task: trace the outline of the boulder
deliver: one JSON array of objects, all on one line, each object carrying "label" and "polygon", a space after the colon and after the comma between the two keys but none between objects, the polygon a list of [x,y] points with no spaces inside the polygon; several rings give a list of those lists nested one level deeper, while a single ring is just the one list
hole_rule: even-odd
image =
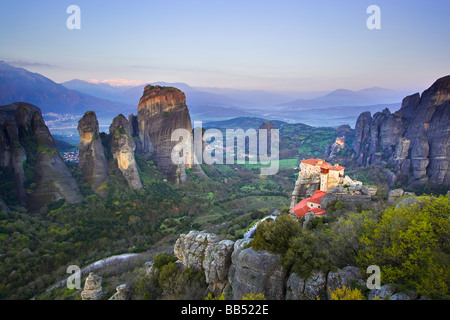
[{"label": "boulder", "polygon": [[387,181],[389,186],[391,186],[391,187],[395,185],[397,181],[397,176],[390,170],[386,168],[383,170],[386,176]]},{"label": "boulder", "polygon": [[245,247],[250,243],[248,239],[237,240],[234,246],[234,250],[232,256],[232,262],[229,273],[229,279],[232,289],[232,300],[238,300],[249,293],[262,294],[269,300],[279,300],[284,299],[285,293],[285,284],[287,272],[279,262],[279,255],[272,254],[265,251],[256,251],[250,247]]},{"label": "boulder", "polygon": [[288,278],[287,282],[286,283],[286,292],[285,299],[288,300],[303,300],[304,298],[304,293],[305,281],[294,273],[291,273]]},{"label": "boulder", "polygon": [[146,266],[145,274],[151,276],[156,273],[157,269],[158,268],[154,267],[154,261],[147,261],[149,262],[145,262],[145,268]]},{"label": "boulder", "polygon": [[361,187],[361,193],[365,195],[376,196],[378,189],[378,187],[369,185],[365,185]]},{"label": "boulder", "polygon": [[231,263],[231,256],[234,249],[234,242],[230,240],[225,240],[218,242],[209,244],[205,251],[205,257],[202,266],[205,273],[206,282],[209,286],[209,290],[217,296],[220,295],[228,284],[228,274]]},{"label": "boulder", "polygon": [[100,300],[105,296],[106,292],[104,292],[101,285],[102,279],[102,278],[92,273],[90,273],[85,282],[84,288],[82,292],[81,293],[82,300]]},{"label": "boulder", "polygon": [[[234,242],[230,240],[224,240],[220,241],[217,235],[209,233],[195,231],[191,231],[187,234],[182,234],[177,240],[174,247],[174,254],[178,259],[180,266],[189,267],[204,271],[209,290],[217,296],[221,294],[228,285],[228,275],[231,262],[231,256],[234,249]],[[150,268],[146,270],[152,270],[153,267]]]},{"label": "boulder", "polygon": [[130,300],[131,298],[131,291],[128,285],[127,284],[123,284],[117,287],[116,288],[116,293],[107,300]]},{"label": "boulder", "polygon": [[344,286],[348,287],[356,283],[363,285],[367,285],[361,276],[360,269],[356,267],[352,266],[347,266],[342,269],[340,269],[335,272],[329,272],[327,278],[327,293],[328,299],[331,299],[330,290],[333,291]]},{"label": "boulder", "polygon": [[390,297],[391,296],[396,292],[396,289],[394,284],[385,284],[379,289],[372,289],[369,294],[368,299],[370,300],[374,300],[376,296],[377,297],[382,300],[383,300]]},{"label": "boulder", "polygon": [[404,194],[404,190],[402,189],[393,189],[395,190],[390,190],[388,196],[388,205],[392,205],[396,203]]},{"label": "boulder", "polygon": [[404,293],[400,292],[401,293],[396,293],[392,295],[389,299],[390,300],[412,300],[412,298],[408,295]]},{"label": "boulder", "polygon": [[408,197],[399,201],[395,204],[395,208],[398,208],[403,206],[408,207],[412,206],[418,203],[420,203],[421,200],[416,197]]},{"label": "boulder", "polygon": [[321,299],[325,298],[326,294],[327,273],[325,272],[316,272],[309,278],[305,281],[304,290],[304,294],[305,300],[312,300]]},{"label": "boulder", "polygon": [[286,300],[311,300],[326,299],[326,294],[327,272],[315,272],[308,279],[304,279],[293,273],[290,274],[286,283]]},{"label": "boulder", "polygon": [[177,240],[174,246],[174,253],[177,258],[187,267],[192,267],[198,270],[202,270],[203,266],[203,261],[205,257],[205,252],[209,244],[218,242],[219,239],[216,235],[197,231],[191,231],[187,234],[181,234]]}]

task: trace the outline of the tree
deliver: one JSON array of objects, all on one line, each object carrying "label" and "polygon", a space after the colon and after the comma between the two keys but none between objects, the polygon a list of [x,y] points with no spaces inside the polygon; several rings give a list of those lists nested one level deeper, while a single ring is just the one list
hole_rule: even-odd
[{"label": "tree", "polygon": [[161,291],[157,284],[157,278],[149,275],[143,275],[145,276],[141,277],[135,288],[135,293],[136,293],[139,300],[149,300],[156,299],[161,293]]},{"label": "tree", "polygon": [[430,298],[450,299],[450,268],[448,268],[450,261],[450,209],[449,198],[445,196],[433,197],[424,196],[414,198],[415,205],[404,205],[387,208],[378,222],[366,221],[364,225],[365,231],[359,241],[366,247],[358,253],[357,262],[362,268],[366,268],[370,265],[379,265],[382,272],[382,278],[385,283],[392,282],[400,283],[410,287],[419,293]]},{"label": "tree", "polygon": [[173,255],[166,253],[160,253],[162,254],[157,254],[154,259],[153,267],[159,270],[160,269],[171,262],[176,262],[177,260],[177,258]]},{"label": "tree", "polygon": [[279,215],[275,221],[268,219],[259,224],[256,230],[254,239],[252,242],[252,248],[256,250],[266,250],[270,252],[284,255],[289,248],[290,239],[301,233],[302,229],[301,225],[289,215]]},{"label": "tree", "polygon": [[356,264],[356,260],[359,250],[363,249],[364,245],[358,240],[364,232],[364,224],[369,221],[375,221],[375,214],[370,211],[364,211],[360,213],[350,214],[339,218],[331,225],[329,229],[325,231],[329,245],[331,257],[335,265],[339,267],[343,267]]},{"label": "tree", "polygon": [[282,264],[287,268],[291,267],[291,271],[295,273],[302,278],[306,279],[310,277],[314,271],[329,270],[332,268],[328,251],[321,242],[320,238],[309,231],[305,230],[291,239],[289,244],[289,248],[286,253],[281,259]]},{"label": "tree", "polygon": [[275,221],[270,220],[266,220],[259,224],[256,231],[254,239],[251,244],[253,249],[258,250],[266,250],[272,253],[280,254],[280,262],[287,269],[292,268],[292,272],[297,273],[300,277],[308,278],[314,271],[323,270],[329,270],[332,266],[330,260],[329,253],[322,238],[307,230],[303,230],[301,225],[289,215],[279,215]]}]

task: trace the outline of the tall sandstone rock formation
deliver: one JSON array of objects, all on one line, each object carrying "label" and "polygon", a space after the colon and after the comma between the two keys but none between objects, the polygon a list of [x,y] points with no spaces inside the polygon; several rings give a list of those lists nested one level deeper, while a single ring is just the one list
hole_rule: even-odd
[{"label": "tall sandstone rock formation", "polygon": [[113,121],[109,129],[109,141],[110,151],[113,159],[117,165],[118,169],[121,171],[131,189],[138,189],[142,188],[142,184],[139,175],[134,153],[136,146],[132,136],[131,127],[128,120],[120,113]]},{"label": "tall sandstone rock formation", "polygon": [[[103,198],[107,195],[109,190],[108,186],[109,174],[118,169],[132,189],[139,189],[143,187],[138,170],[138,166],[135,159],[135,151],[145,157],[152,157],[160,171],[167,175],[171,181],[181,184],[187,180],[186,169],[192,169],[195,173],[206,176],[200,166],[194,164],[193,147],[193,135],[189,111],[186,105],[186,99],[184,93],[176,88],[155,86],[146,86],[138,107],[138,115],[129,114],[128,119],[121,114],[115,117],[109,129],[109,135],[99,132],[99,126],[95,112],[87,112],[79,122],[78,129],[80,136],[79,161],[79,167],[94,192]],[[174,164],[172,160],[172,150],[182,141],[171,141],[172,133],[178,129],[183,129],[188,135],[187,148],[184,148],[184,164]]]},{"label": "tall sandstone rock formation", "polygon": [[360,115],[357,121],[355,129],[355,137],[353,148],[356,153],[356,160],[359,165],[379,164],[391,172],[391,185],[400,180],[402,183],[417,184],[430,183],[449,185],[450,181],[449,167],[450,145],[450,75],[438,80],[421,95],[418,93],[407,97],[403,100],[401,109],[393,114],[387,109],[377,113],[372,117],[370,113],[366,112]]},{"label": "tall sandstone rock formation", "polygon": [[54,140],[43,119],[40,109],[33,105],[25,103],[16,103],[0,107],[0,169],[11,172],[13,177],[17,201],[28,204],[28,209],[32,212],[38,211],[53,201],[64,199],[69,203],[81,202],[83,198],[76,182],[56,149]]},{"label": "tall sandstone rock formation", "polygon": [[80,137],[79,154],[79,169],[83,174],[91,188],[95,193],[102,197],[107,197],[108,191],[107,184],[109,180],[108,167],[105,148],[99,133],[99,126],[95,112],[88,111],[78,123],[78,129]]},{"label": "tall sandstone rock formation", "polygon": [[172,150],[179,141],[171,141],[172,133],[177,129],[185,129],[190,133],[192,146],[192,129],[191,120],[187,106],[185,94],[181,91],[175,88],[149,85],[145,87],[143,95],[139,102],[137,119],[138,131],[137,129],[140,142],[138,152],[144,155],[152,155],[156,161],[158,168],[163,172],[168,175],[169,179],[182,183],[186,178],[185,169],[193,167],[193,145],[189,150],[185,151],[185,165],[177,165],[172,162],[171,157]]}]

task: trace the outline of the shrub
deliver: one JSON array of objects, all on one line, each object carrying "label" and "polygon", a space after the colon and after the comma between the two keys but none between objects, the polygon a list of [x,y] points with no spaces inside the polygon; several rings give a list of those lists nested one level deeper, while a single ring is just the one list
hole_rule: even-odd
[{"label": "shrub", "polygon": [[327,205],[327,213],[331,214],[332,215],[336,213],[343,213],[346,208],[346,204],[341,201],[334,201]]},{"label": "shrub", "polygon": [[363,300],[363,296],[360,290],[356,289],[349,288],[345,286],[341,287],[343,288],[337,288],[337,289],[333,291],[329,288],[331,299],[332,300]]},{"label": "shrub", "polygon": [[177,261],[177,258],[174,256],[170,254],[166,253],[162,253],[155,256],[154,261],[153,267],[157,269],[157,270],[161,270],[162,267],[172,262],[174,262],[173,263]]},{"label": "shrub", "polygon": [[363,226],[366,223],[370,221],[375,221],[375,214],[371,211],[362,211],[364,212],[347,215],[342,217],[339,217],[335,223],[331,224],[330,229],[326,230],[324,234],[328,238],[327,241],[329,244],[329,250],[334,263],[336,265],[341,268],[350,265],[356,265],[356,256],[359,250],[363,249],[364,245],[359,240],[365,230]]},{"label": "shrub", "polygon": [[256,230],[254,239],[252,242],[252,248],[256,250],[266,250],[273,253],[285,254],[289,248],[289,243],[292,238],[301,233],[302,229],[301,225],[289,215],[279,215],[275,221],[268,219],[259,224]]},{"label": "shrub", "polygon": [[176,275],[178,273],[178,269],[175,263],[171,261],[167,264],[163,266],[159,272],[158,282],[160,287],[164,289],[172,286]]},{"label": "shrub", "polygon": [[205,297],[205,300],[225,300],[225,292],[223,292],[220,296],[216,297],[214,297],[211,293],[207,293],[209,294]]},{"label": "shrub", "polygon": [[241,300],[266,300],[264,294],[258,293],[260,294],[250,293],[248,294],[243,296]]},{"label": "shrub", "polygon": [[309,278],[314,271],[324,270],[328,270],[332,268],[328,251],[322,246],[319,238],[309,231],[304,231],[289,241],[289,248],[286,253],[281,259],[281,263],[287,268],[291,268],[291,271],[295,273],[299,276],[305,279]]},{"label": "shrub", "polygon": [[302,230],[302,225],[288,215],[281,215],[274,221],[268,219],[258,225],[254,239],[251,243],[253,249],[258,250],[266,250],[272,253],[281,254],[280,261],[285,268],[292,268],[291,270],[302,277],[307,278],[315,271],[332,268],[328,251],[320,238],[313,233],[307,230]]},{"label": "shrub", "polygon": [[362,268],[375,264],[381,267],[384,282],[392,282],[409,286],[417,292],[430,298],[445,299],[450,299],[450,270],[448,266],[450,259],[450,200],[447,196],[431,197],[416,197],[417,203],[409,206],[388,207],[377,222],[367,221],[364,226],[365,230],[364,234],[360,237],[360,241],[364,247],[358,254],[357,261]]}]

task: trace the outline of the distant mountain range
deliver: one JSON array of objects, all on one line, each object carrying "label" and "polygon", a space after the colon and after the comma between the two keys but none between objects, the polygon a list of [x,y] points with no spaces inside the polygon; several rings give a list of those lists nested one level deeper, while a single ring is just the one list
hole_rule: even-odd
[{"label": "distant mountain range", "polygon": [[[152,85],[170,86],[178,88],[186,94],[187,102],[193,120],[216,121],[238,117],[261,117],[288,122],[300,122],[316,126],[337,126],[343,124],[353,125],[361,112],[368,111],[373,113],[382,110],[387,107],[392,111],[398,110],[402,99],[407,93],[383,88],[372,88],[356,91],[340,89],[319,97],[310,99],[294,99],[294,93],[288,94],[256,90],[245,90],[218,88],[192,87],[184,83],[153,82]],[[61,84],[70,89],[80,91],[95,96],[128,104],[139,100],[143,91],[144,85],[132,87],[115,87],[104,83],[96,84],[78,80],[73,80]]]},{"label": "distant mountain range", "polygon": [[[258,130],[261,126],[267,120],[262,118],[256,117],[238,117],[233,119],[218,121],[210,121],[202,123],[202,128],[208,128],[231,129],[237,129],[237,128],[245,130],[252,129]],[[282,121],[274,120],[271,121],[276,129],[280,129],[280,127],[289,123]]]},{"label": "distant mountain range", "polygon": [[[300,122],[315,126],[338,126],[344,124],[353,125],[360,113],[367,111],[375,112],[380,111],[387,107],[394,111],[399,109],[402,98],[411,92],[400,92],[383,88],[372,88],[356,91],[340,89],[314,98],[298,98],[312,96],[304,93],[288,93],[257,90],[246,90],[219,88],[193,87],[184,83],[153,82],[152,85],[170,86],[178,88],[185,93],[192,120],[212,121],[225,120],[237,117],[259,117],[272,120],[278,120],[291,123]],[[19,101],[27,102],[39,106],[44,114],[49,112],[60,113],[82,114],[86,111],[93,110],[98,114],[100,122],[102,118],[110,119],[119,113],[126,115],[134,112],[144,90],[145,84],[133,85],[137,82],[114,79],[114,81],[73,80],[59,84],[42,75],[30,72],[22,68],[17,68],[0,61],[0,106]]]},{"label": "distant mountain range", "polygon": [[317,109],[341,106],[362,106],[382,104],[391,104],[400,102],[406,94],[406,92],[400,92],[383,88],[374,87],[358,91],[354,91],[342,89],[336,90],[324,96],[312,99],[299,99],[279,105],[285,109],[289,109],[293,107],[303,110],[312,108]]},{"label": "distant mountain range", "polygon": [[128,110],[135,109],[131,106],[124,103],[111,101],[103,98],[90,95],[80,91],[71,90],[37,73],[33,73],[21,68],[14,67],[4,62],[0,61],[0,105],[5,105],[16,102],[26,102],[40,107],[43,113],[51,112],[58,113],[66,113],[81,114],[92,109],[105,115],[111,115]]}]

